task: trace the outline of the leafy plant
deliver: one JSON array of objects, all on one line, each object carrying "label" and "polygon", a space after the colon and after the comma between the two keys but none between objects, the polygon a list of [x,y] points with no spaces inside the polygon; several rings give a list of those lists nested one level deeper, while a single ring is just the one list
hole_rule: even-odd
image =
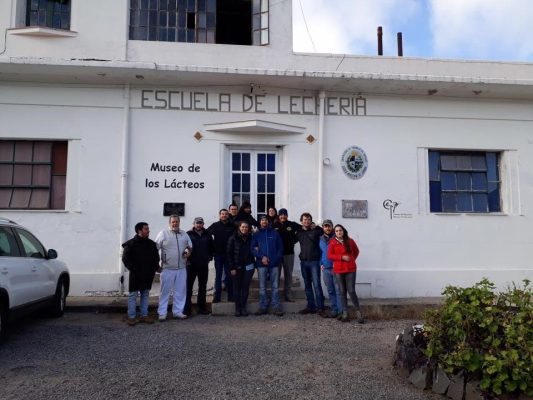
[{"label": "leafy plant", "polygon": [[462,373],[466,380],[479,380],[481,389],[499,395],[503,393],[533,395],[533,294],[530,281],[524,280],[523,288],[514,285],[504,293],[496,294],[494,284],[486,278],[471,287],[465,288],[449,286],[443,291],[444,303],[441,308],[429,311],[426,315],[425,333],[428,341],[425,353],[433,364],[437,364],[450,373]]}]

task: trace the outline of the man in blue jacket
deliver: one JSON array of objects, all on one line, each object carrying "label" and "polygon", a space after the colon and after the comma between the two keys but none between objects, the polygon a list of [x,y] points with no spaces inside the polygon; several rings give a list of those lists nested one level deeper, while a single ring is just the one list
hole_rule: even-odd
[{"label": "man in blue jacket", "polygon": [[260,228],[257,232],[253,234],[251,246],[252,246],[252,252],[256,259],[256,266],[258,270],[260,290],[260,307],[255,315],[263,315],[268,313],[269,301],[267,297],[267,280],[269,277],[271,284],[271,306],[274,314],[281,317],[283,314],[279,297],[278,286],[279,268],[283,255],[283,243],[279,234],[269,226],[267,216],[263,214],[260,218]]}]

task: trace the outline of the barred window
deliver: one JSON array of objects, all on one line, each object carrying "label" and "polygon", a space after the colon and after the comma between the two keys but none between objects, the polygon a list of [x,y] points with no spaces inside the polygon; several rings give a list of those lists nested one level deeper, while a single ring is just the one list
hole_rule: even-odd
[{"label": "barred window", "polygon": [[70,0],[27,0],[26,11],[26,26],[36,26],[70,30],[71,1]]},{"label": "barred window", "polygon": [[65,209],[65,197],[68,143],[64,141],[1,140],[0,140],[0,209]]},{"label": "barred window", "polygon": [[430,212],[443,212],[460,213],[465,212],[482,213],[501,212],[500,198],[500,186],[501,186],[499,169],[500,159],[500,153],[496,152],[464,151],[437,151],[429,150],[429,167]]}]

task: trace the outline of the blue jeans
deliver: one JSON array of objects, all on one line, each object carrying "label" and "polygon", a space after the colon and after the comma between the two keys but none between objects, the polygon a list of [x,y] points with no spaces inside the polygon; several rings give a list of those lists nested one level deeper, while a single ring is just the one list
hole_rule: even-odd
[{"label": "blue jeans", "polygon": [[[215,271],[216,272],[215,279],[215,291],[214,295],[213,302],[221,302],[222,283],[222,279],[223,271],[226,277],[230,277],[229,265],[226,259],[226,256],[220,255],[214,255]],[[230,279],[226,283],[226,290],[228,294],[228,301],[233,301],[233,295],[232,280]]]},{"label": "blue jeans", "polygon": [[262,266],[257,268],[259,276],[259,283],[260,309],[268,309],[269,306],[269,302],[267,294],[267,282],[269,277],[271,285],[271,306],[273,310],[280,310],[281,306],[279,296],[278,285],[279,267],[264,267]]},{"label": "blue jeans", "polygon": [[332,313],[342,313],[342,305],[340,295],[340,290],[339,286],[332,269],[323,269],[322,272],[323,279],[327,289],[331,306]]},{"label": "blue jeans", "polygon": [[314,311],[318,309],[321,310],[324,308],[324,298],[321,285],[320,274],[320,262],[318,261],[301,261],[301,271],[304,282],[307,301],[307,308]]},{"label": "blue jeans", "polygon": [[145,318],[148,314],[149,296],[149,289],[145,289],[145,290],[129,292],[128,301],[127,314],[128,318],[136,318],[136,302],[137,296],[140,292],[140,316]]}]

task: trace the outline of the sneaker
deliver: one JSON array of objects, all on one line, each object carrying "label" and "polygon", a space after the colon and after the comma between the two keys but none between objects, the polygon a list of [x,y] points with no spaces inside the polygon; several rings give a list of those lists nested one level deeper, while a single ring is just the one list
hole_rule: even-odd
[{"label": "sneaker", "polygon": [[167,318],[167,316],[165,315],[159,315],[158,320],[160,322],[165,322]]},{"label": "sneaker", "polygon": [[260,309],[254,313],[257,317],[258,316],[264,315],[268,313],[268,310],[266,309]]},{"label": "sneaker", "polygon": [[200,309],[198,312],[198,314],[204,315],[208,315],[211,313],[206,309]]},{"label": "sneaker", "polygon": [[148,316],[143,316],[145,317],[141,317],[139,320],[140,323],[152,324],[154,323],[154,319],[152,317]]},{"label": "sneaker", "polygon": [[298,313],[302,315],[311,314],[315,314],[316,312],[316,310],[312,310],[312,309],[306,307],[305,309],[299,311]]},{"label": "sneaker", "polygon": [[341,321],[342,317],[342,313],[338,313],[336,317],[337,320]]},{"label": "sneaker", "polygon": [[357,322],[360,324],[364,324],[365,321],[364,320],[360,311],[356,311]]},{"label": "sneaker", "polygon": [[347,312],[343,312],[340,320],[342,322],[347,322],[349,321],[348,314]]},{"label": "sneaker", "polygon": [[330,312],[329,317],[330,318],[336,318],[338,317],[338,313],[336,312]]},{"label": "sneaker", "polygon": [[175,314],[172,316],[176,319],[179,319],[184,320],[182,319],[187,319],[188,317],[187,315],[182,313],[177,313],[179,314]]},{"label": "sneaker", "polygon": [[135,326],[137,323],[138,322],[136,318],[128,318],[127,320],[127,324],[130,326]]},{"label": "sneaker", "polygon": [[328,318],[329,316],[328,312],[326,311],[327,310],[321,309],[317,311],[317,313],[320,317],[324,318]]},{"label": "sneaker", "polygon": [[275,310],[274,313],[275,316],[279,316],[280,317],[284,315],[284,312],[283,311],[278,309],[279,310]]}]

